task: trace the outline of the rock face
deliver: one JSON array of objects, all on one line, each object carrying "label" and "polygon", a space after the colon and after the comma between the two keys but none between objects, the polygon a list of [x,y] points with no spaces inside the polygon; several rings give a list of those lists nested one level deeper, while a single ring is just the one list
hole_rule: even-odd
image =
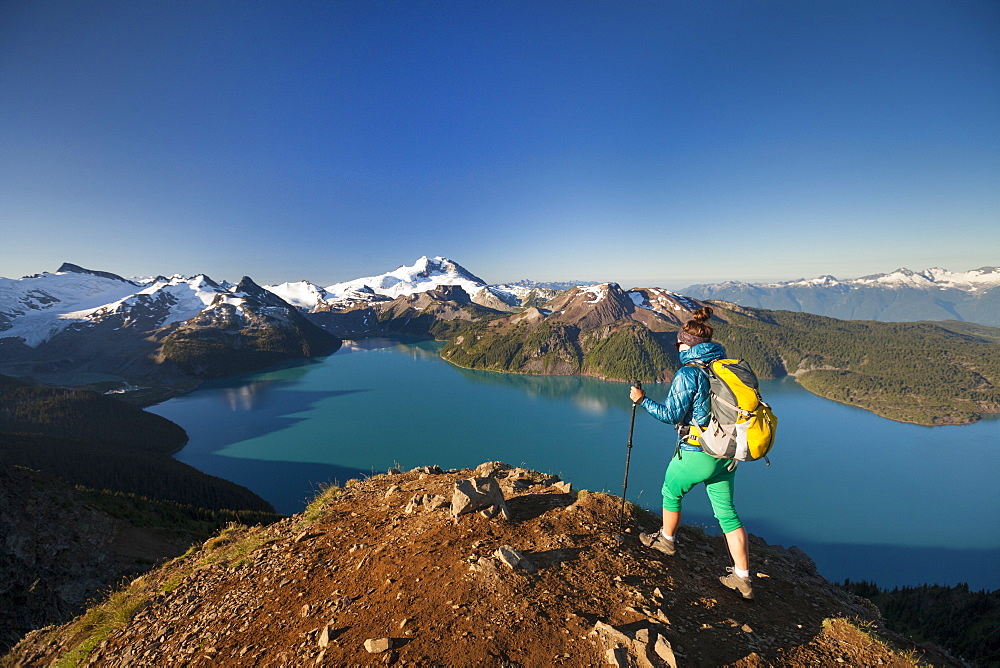
[{"label": "rock face", "polygon": [[404,335],[433,338],[437,333],[448,330],[449,323],[464,322],[501,315],[500,311],[475,303],[463,287],[452,285],[444,285],[428,291],[401,295],[389,301],[360,302],[347,308],[329,309],[308,313],[309,320],[341,338],[353,338],[384,335]]},{"label": "rock face", "polygon": [[64,262],[57,271],[57,273],[72,273],[87,274],[104,278],[135,284],[118,275],[109,272],[90,270],[68,262]]},{"label": "rock face", "polygon": [[[262,528],[230,528],[192,552],[133,582],[114,602],[123,621],[81,659],[98,666],[225,665],[422,665],[722,666],[905,665],[905,657],[881,642],[875,608],[824,581],[806,555],[750,537],[756,601],[748,604],[717,581],[729,561],[722,539],[684,525],[678,536],[679,553],[670,559],[643,547],[634,536],[657,525],[657,517],[635,508],[628,518],[629,537],[621,544],[613,540],[621,499],[598,493],[565,494],[556,489],[557,478],[492,462],[477,470],[443,471],[433,468],[373,477],[328,490],[305,513]],[[445,505],[407,514],[406,507],[413,498],[445,497],[460,483],[478,478],[495,480],[510,510],[511,521],[469,512],[456,522]],[[83,625],[32,632],[7,659],[16,665],[47,665],[89,640]],[[948,666],[947,656],[933,655],[932,662]],[[870,625],[863,633],[851,618]]]}]

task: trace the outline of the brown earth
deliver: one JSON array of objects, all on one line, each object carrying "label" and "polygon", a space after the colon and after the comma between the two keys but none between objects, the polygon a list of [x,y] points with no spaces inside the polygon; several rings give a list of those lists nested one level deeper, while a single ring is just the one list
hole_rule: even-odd
[{"label": "brown earth", "polygon": [[[625,542],[616,541],[621,498],[598,493],[570,492],[557,479],[522,469],[485,464],[480,469],[444,472],[434,468],[374,477],[327,490],[305,512],[266,527],[233,527],[193,551],[142,577],[72,624],[33,632],[2,662],[6,665],[48,665],[84,643],[92,652],[78,650],[77,659],[101,666],[359,666],[388,664],[418,666],[594,666],[598,665],[755,666],[860,666],[961,665],[933,647],[916,647],[882,629],[875,607],[827,583],[806,554],[751,538],[755,600],[744,600],[718,582],[730,561],[722,539],[685,525],[678,535],[679,554],[669,558],[639,545],[635,532],[657,527],[657,517],[629,505]],[[456,482],[478,475],[494,472],[509,506],[511,520],[474,513],[453,518],[449,508]],[[495,554],[506,545],[524,558],[513,568]]]}]

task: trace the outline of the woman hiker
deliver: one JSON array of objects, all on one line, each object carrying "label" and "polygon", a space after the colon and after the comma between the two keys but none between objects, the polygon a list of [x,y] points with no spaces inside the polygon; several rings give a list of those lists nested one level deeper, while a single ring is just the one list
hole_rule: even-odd
[{"label": "woman hiker", "polygon": [[660,421],[678,426],[678,450],[668,465],[662,488],[663,521],[661,531],[640,535],[641,543],[668,555],[676,553],[675,534],[681,520],[681,502],[684,495],[699,483],[704,483],[713,511],[724,533],[734,566],[726,569],[731,573],[720,578],[721,584],[738,592],[746,599],[753,599],[753,592],[750,577],[747,533],[735,509],[733,499],[735,470],[727,470],[730,460],[715,458],[703,452],[689,432],[688,426],[707,426],[710,416],[709,380],[705,372],[693,364],[704,365],[727,356],[720,344],[711,341],[714,329],[707,323],[713,312],[709,306],[695,312],[678,333],[676,344],[682,366],[675,375],[664,405],[646,398],[642,389],[631,387],[630,399]]}]

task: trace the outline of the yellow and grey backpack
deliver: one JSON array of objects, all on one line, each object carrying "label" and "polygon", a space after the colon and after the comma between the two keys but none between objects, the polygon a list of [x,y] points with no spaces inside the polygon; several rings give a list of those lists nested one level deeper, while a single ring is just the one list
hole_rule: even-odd
[{"label": "yellow and grey backpack", "polygon": [[770,407],[760,396],[758,379],[747,362],[741,359],[719,359],[705,365],[692,363],[707,373],[710,384],[711,418],[705,429],[692,424],[689,434],[689,442],[696,443],[705,453],[717,458],[733,460],[732,469],[738,461],[750,461],[762,458],[770,464],[766,456],[773,445],[776,433],[777,419]]}]

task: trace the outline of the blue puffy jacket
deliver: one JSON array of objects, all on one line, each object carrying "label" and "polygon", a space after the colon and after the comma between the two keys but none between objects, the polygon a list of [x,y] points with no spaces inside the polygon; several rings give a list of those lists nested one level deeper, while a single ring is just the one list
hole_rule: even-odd
[{"label": "blue puffy jacket", "polygon": [[[663,422],[681,426],[695,424],[703,427],[707,425],[711,416],[710,405],[709,382],[705,373],[699,368],[692,366],[682,366],[675,374],[664,405],[645,397],[639,404],[654,417]],[[682,364],[694,363],[703,364],[726,357],[725,349],[720,344],[706,341],[678,354]],[[691,446],[681,440],[681,448],[687,450],[701,450],[696,446]]]}]

